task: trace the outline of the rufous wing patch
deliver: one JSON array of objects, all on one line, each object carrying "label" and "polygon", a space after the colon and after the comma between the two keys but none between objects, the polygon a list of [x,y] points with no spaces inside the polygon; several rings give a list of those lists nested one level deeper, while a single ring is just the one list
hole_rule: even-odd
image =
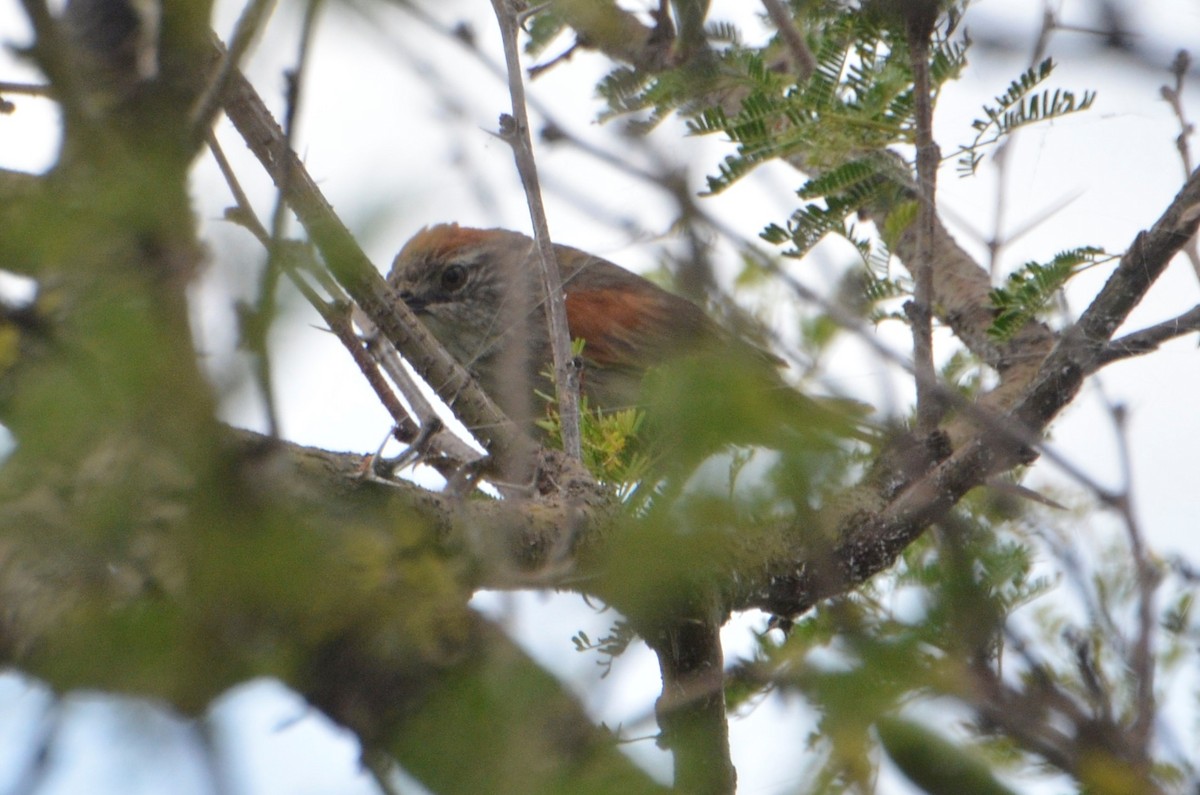
[{"label": "rufous wing patch", "polygon": [[664,349],[664,329],[660,327],[670,320],[662,317],[661,307],[652,294],[613,288],[572,289],[568,284],[565,300],[571,338],[584,340],[584,357],[602,367],[621,367],[644,368],[666,358],[670,353]]}]

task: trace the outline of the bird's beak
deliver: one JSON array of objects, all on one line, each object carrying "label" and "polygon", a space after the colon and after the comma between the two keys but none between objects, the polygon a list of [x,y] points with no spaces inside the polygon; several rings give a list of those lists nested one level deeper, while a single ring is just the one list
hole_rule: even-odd
[{"label": "bird's beak", "polygon": [[414,294],[414,293],[408,290],[403,290],[399,292],[399,297],[411,311],[418,314],[424,311],[428,304],[427,300]]}]

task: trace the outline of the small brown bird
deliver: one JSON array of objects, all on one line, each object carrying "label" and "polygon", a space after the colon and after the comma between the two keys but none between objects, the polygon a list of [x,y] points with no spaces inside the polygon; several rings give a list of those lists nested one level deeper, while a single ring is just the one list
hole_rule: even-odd
[{"label": "small brown bird", "polygon": [[[720,328],[700,307],[611,262],[567,245],[553,246],[561,272],[570,335],[583,341],[581,386],[590,406],[603,412],[645,404],[647,373],[666,371],[671,395],[656,395],[673,403],[701,393],[708,408],[738,401],[741,394],[767,395],[767,402],[752,403],[751,414],[772,403],[802,408],[808,416],[830,415],[832,409],[807,398],[785,384],[776,372],[781,360]],[[407,242],[394,261],[388,279],[404,301],[455,359],[475,375],[483,389],[517,422],[529,424],[542,413],[535,391],[554,393],[545,375],[552,370],[552,352],[543,308],[535,242],[526,235],[502,229],[475,229],[446,224],[423,229]],[[730,409],[717,414],[730,425],[744,422],[746,411]],[[692,365],[685,373],[673,368],[684,361]]]}]

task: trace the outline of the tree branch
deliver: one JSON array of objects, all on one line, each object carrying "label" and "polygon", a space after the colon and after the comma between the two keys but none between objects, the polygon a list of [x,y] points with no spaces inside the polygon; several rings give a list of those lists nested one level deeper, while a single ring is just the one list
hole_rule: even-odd
[{"label": "tree branch", "polygon": [[1124,359],[1145,354],[1157,350],[1161,344],[1181,336],[1200,331],[1200,304],[1177,317],[1119,338],[1109,343],[1101,353],[1099,359],[1099,365],[1103,366]]},{"label": "tree branch", "polygon": [[937,388],[937,374],[934,366],[932,330],[934,286],[932,262],[936,214],[936,177],[941,154],[933,137],[933,102],[929,62],[929,41],[936,16],[936,5],[930,11],[928,3],[910,3],[905,12],[905,26],[911,67],[914,77],[914,112],[916,119],[915,143],[919,209],[916,221],[916,260],[909,265],[915,276],[913,300],[904,307],[912,326],[914,371],[916,376],[917,426],[919,433],[930,434],[936,430],[943,414]]},{"label": "tree branch", "polygon": [[[396,295],[363,253],[354,238],[338,218],[293,151],[280,146],[285,137],[252,86],[238,71],[232,76],[225,101],[225,112],[278,186],[287,188],[286,198],[313,239],[334,275],[367,316],[412,364],[419,374],[456,408],[469,427],[478,431],[503,470],[518,478],[529,472],[528,462],[533,443],[509,420],[457,362],[452,359]],[[582,472],[575,479],[587,480]]]},{"label": "tree branch", "polygon": [[491,0],[498,21],[505,55],[513,116],[501,118],[500,137],[511,145],[528,204],[541,273],[541,284],[546,298],[544,305],[551,344],[563,447],[564,451],[574,459],[581,460],[579,389],[580,372],[571,353],[571,338],[567,320],[562,278],[548,228],[529,131],[530,126],[518,49],[517,35],[518,25],[508,0]]},{"label": "tree branch", "polygon": [[789,52],[798,77],[802,81],[807,80],[816,68],[816,59],[796,25],[794,20],[779,0],[762,0],[763,5]]},{"label": "tree branch", "polygon": [[[991,432],[977,429],[970,438],[934,467],[881,464],[880,475],[884,486],[901,489],[879,509],[855,500],[834,503],[851,507],[835,511],[826,523],[836,528],[834,547],[820,558],[799,552],[792,562],[776,561],[768,575],[744,583],[733,600],[734,609],[756,607],[786,616],[801,614],[824,598],[846,592],[892,564],[898,554],[969,491],[994,474],[1031,459],[1034,450]],[[1200,169],[1192,176],[1151,229],[1140,233],[1096,299],[1027,380],[1003,385],[993,392],[1021,390],[1007,415],[1030,435],[1038,436],[1055,416],[1074,399],[1085,378],[1099,367],[1107,339],[1200,225]],[[806,528],[795,528],[795,537],[805,539]]]}]

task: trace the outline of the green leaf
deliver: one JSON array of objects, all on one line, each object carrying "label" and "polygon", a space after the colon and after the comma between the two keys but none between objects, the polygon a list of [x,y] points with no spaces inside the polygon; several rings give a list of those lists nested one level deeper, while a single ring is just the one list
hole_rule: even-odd
[{"label": "green leaf", "polygon": [[1061,252],[1046,264],[1030,261],[1009,276],[1004,286],[991,290],[990,297],[997,312],[996,317],[988,331],[993,338],[1002,341],[1010,339],[1030,320],[1038,316],[1067,281],[1084,268],[1113,258],[1100,248],[1092,247],[1082,247]]},{"label": "green leaf", "polygon": [[983,110],[985,118],[973,120],[972,126],[976,131],[975,140],[959,149],[958,169],[961,177],[974,174],[982,157],[979,150],[996,142],[1023,126],[1057,118],[1088,109],[1094,102],[1096,95],[1095,91],[1085,91],[1078,97],[1075,92],[1058,89],[1034,94],[1034,90],[1052,74],[1054,66],[1052,59],[1047,58],[1036,67],[1030,68],[1011,83],[1007,91],[996,98],[996,106],[984,105]]}]

